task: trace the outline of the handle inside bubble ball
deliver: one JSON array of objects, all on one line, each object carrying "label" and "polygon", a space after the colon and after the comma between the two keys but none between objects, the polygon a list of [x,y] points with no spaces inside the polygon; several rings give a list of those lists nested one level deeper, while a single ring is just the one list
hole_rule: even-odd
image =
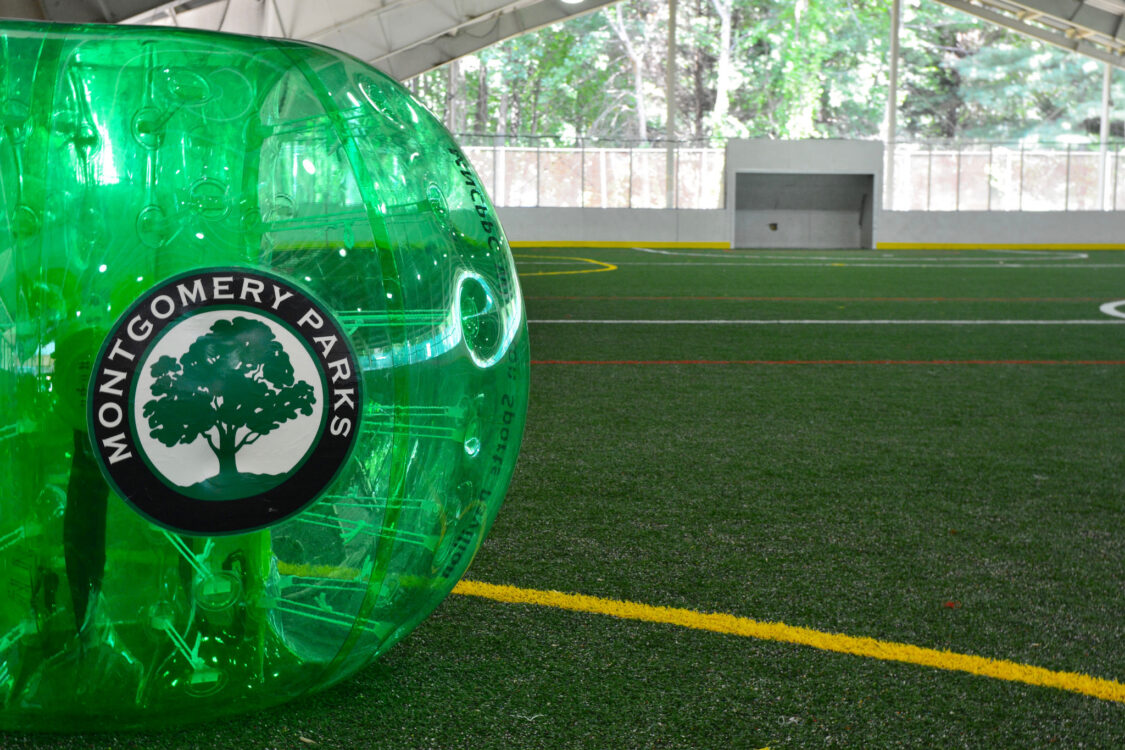
[{"label": "handle inside bubble ball", "polygon": [[[51,26],[0,21],[0,202],[0,301],[13,320],[0,344],[0,377],[14,384],[0,396],[0,569],[0,683],[0,729],[154,728],[268,706],[334,684],[384,653],[435,608],[463,574],[499,509],[514,467],[526,413],[528,369],[526,323],[512,256],[479,176],[444,128],[399,85],[343,53],[290,41],[252,39],[169,29]],[[154,404],[187,367],[191,348],[227,324],[243,332],[268,330],[292,369],[258,387],[303,398],[253,424],[255,450],[226,460],[172,421],[192,415]]]}]

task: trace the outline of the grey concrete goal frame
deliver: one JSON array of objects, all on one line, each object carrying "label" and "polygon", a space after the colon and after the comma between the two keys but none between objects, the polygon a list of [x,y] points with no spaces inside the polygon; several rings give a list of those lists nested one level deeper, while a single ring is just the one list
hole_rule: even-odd
[{"label": "grey concrete goal frame", "polygon": [[734,246],[744,248],[873,248],[874,174],[738,171],[736,175]]},{"label": "grey concrete goal frame", "polygon": [[729,140],[726,150],[726,208],[733,247],[761,247],[874,248],[882,208],[883,144],[875,141],[834,140],[781,141],[759,140]]}]

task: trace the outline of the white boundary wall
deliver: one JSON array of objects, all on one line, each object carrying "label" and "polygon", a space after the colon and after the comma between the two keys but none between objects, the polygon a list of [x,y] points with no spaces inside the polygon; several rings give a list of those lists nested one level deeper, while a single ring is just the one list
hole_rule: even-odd
[{"label": "white boundary wall", "polygon": [[[882,195],[882,143],[866,141],[798,141],[732,140],[727,144],[726,185],[726,209],[529,208],[501,207],[497,211],[510,241],[516,242],[571,243],[732,243],[735,227],[734,182],[739,171],[848,173],[853,174],[875,174],[875,195]],[[1033,247],[1049,245],[1107,245],[1125,249],[1125,212],[1077,211],[1064,212],[994,211],[884,211],[876,200],[873,223],[875,246],[978,246]]]},{"label": "white boundary wall", "polygon": [[[1045,245],[1110,245],[1125,249],[1125,212],[981,212],[879,211],[875,246],[934,245],[1020,246],[1032,248]],[[733,226],[726,210],[600,209],[544,208],[497,208],[500,218],[509,240],[516,242],[635,243],[639,245],[668,242],[710,244],[731,242]]]},{"label": "white boundary wall", "polygon": [[1008,212],[1004,211],[976,212],[895,211],[882,213],[882,220],[876,240],[877,246],[891,243],[919,245],[945,244],[952,245],[975,244],[983,246],[1016,245],[1031,247],[1042,245],[1114,245],[1125,249],[1125,212],[1080,211],[1060,212]]},{"label": "white boundary wall", "polygon": [[498,207],[497,212],[509,240],[519,242],[604,242],[645,244],[666,242],[699,243],[730,243],[731,231],[727,210],[721,209],[664,209],[526,208]]}]

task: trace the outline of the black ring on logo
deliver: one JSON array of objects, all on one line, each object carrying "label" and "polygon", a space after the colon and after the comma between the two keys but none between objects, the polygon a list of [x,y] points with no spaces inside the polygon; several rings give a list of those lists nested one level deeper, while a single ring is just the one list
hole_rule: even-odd
[{"label": "black ring on logo", "polygon": [[[239,267],[204,268],[167,279],[144,294],[121,315],[107,335],[95,362],[89,386],[87,418],[90,438],[103,476],[115,491],[138,512],[159,526],[190,535],[221,535],[242,533],[273,525],[296,514],[315,502],[341,471],[356,443],[362,412],[362,381],[358,360],[349,339],[326,307],[288,280],[258,270]],[[234,499],[200,499],[180,492],[153,472],[135,433],[133,394],[136,380],[161,334],[186,318],[210,308],[260,311],[261,316],[280,321],[307,346],[325,382],[322,427],[306,459],[286,478],[270,489]]]}]

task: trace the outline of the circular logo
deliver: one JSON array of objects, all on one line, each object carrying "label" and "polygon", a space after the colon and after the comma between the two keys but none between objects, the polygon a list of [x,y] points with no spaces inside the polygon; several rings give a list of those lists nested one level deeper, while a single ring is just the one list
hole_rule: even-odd
[{"label": "circular logo", "polygon": [[207,268],[169,279],[148,291],[119,318],[102,345],[90,379],[87,417],[92,442],[104,477],[129,504],[153,522],[181,533],[207,535],[242,533],[274,524],[301,511],[320,496],[346,462],[358,434],[362,399],[358,361],[343,330],[324,306],[288,281],[260,271],[240,268]]}]

